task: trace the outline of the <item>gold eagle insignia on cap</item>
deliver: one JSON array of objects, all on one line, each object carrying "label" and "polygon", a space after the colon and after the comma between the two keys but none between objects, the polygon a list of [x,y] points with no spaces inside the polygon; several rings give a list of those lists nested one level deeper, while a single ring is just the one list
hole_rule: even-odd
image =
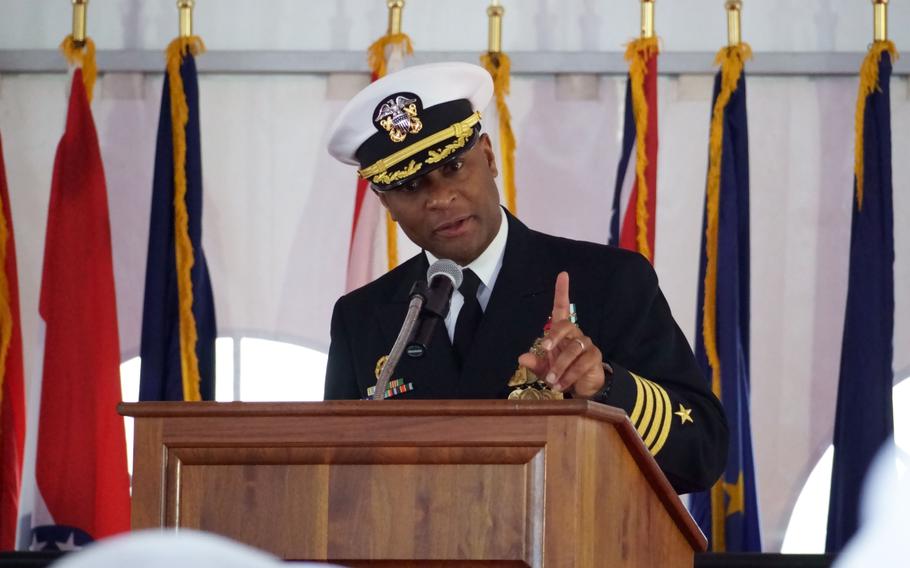
[{"label": "gold eagle insignia on cap", "polygon": [[380,105],[373,121],[387,131],[391,140],[396,143],[404,142],[408,134],[417,134],[422,130],[423,124],[418,115],[418,98],[410,98],[403,95],[394,95]]}]

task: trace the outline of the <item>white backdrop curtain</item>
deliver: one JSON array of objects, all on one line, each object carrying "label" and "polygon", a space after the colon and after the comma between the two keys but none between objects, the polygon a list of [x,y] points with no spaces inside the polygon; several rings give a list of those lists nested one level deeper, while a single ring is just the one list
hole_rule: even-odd
[{"label": "white backdrop curtain", "polygon": [[[852,187],[853,123],[856,77],[749,77],[748,82],[752,185],[752,423],[765,549],[778,551],[794,501],[809,471],[831,440],[846,286]],[[345,101],[368,79],[363,75],[201,75],[200,82],[204,193],[204,243],[211,272],[220,334],[274,337],[325,351],[332,304],[343,291],[354,191],[354,171],[333,161],[324,150],[327,130]],[[517,140],[517,190],[519,216],[534,229],[605,243],[621,130],[624,76],[515,76],[509,101]],[[37,310],[52,162],[63,126],[68,80],[64,74],[7,74],[0,77],[0,122],[16,233],[30,426],[23,508],[28,513],[43,342]],[[93,105],[107,176],[123,361],[138,354],[154,149],[162,82],[160,75],[102,74]],[[705,76],[661,77],[656,268],[676,319],[691,342],[694,338],[698,262],[712,77]],[[381,0],[240,2],[199,0],[196,27],[211,49],[287,49],[360,50],[385,30],[385,4]],[[506,50],[617,50],[637,30],[638,2],[524,2],[506,3]],[[766,1],[747,4],[745,34],[757,51],[863,51],[871,33],[871,9],[866,1]],[[905,75],[892,81],[896,278],[895,370],[910,374],[910,113],[910,87]],[[101,1],[90,4],[89,33],[102,49],[162,49],[177,28],[174,2],[118,1],[108,10]],[[419,50],[479,50],[485,46],[485,2],[411,1],[406,8],[405,27]],[[659,3],[657,24],[667,50],[714,51],[725,39],[722,2],[696,1]],[[69,30],[69,5],[0,0],[0,49],[53,48]],[[910,46],[910,9],[906,3],[892,4],[892,29],[905,34],[897,47]],[[484,120],[495,139],[493,114]]]}]

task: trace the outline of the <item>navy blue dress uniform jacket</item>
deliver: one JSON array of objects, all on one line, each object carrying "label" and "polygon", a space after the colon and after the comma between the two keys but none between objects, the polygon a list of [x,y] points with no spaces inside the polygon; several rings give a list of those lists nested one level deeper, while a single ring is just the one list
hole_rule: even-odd
[{"label": "navy blue dress uniform jacket", "polygon": [[[675,322],[649,262],[639,254],[607,246],[545,235],[530,229],[508,214],[509,230],[502,266],[467,359],[460,370],[444,325],[437,325],[429,351],[421,360],[403,357],[393,378],[402,378],[415,388],[395,398],[452,399],[506,398],[510,390],[506,384],[516,369],[518,356],[527,351],[542,331],[552,309],[555,281],[559,272],[566,271],[570,274],[570,300],[575,304],[579,327],[599,348],[614,371],[612,388],[599,401],[624,409],[643,440],[678,493],[707,490],[723,472],[728,448],[728,432],[724,412],[698,367],[687,340]],[[325,386],[325,399],[362,399],[376,382],[376,362],[390,351],[406,314],[412,283],[426,279],[428,261],[422,252],[373,282],[340,298],[335,306],[331,326],[331,341]]]}]

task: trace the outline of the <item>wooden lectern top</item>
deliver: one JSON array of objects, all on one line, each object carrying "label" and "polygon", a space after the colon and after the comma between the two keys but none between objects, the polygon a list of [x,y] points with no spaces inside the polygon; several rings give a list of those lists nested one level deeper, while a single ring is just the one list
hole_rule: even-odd
[{"label": "wooden lectern top", "polygon": [[136,418],[132,528],[178,526],[211,530],[269,550],[285,558],[333,561],[351,565],[435,561],[524,566],[648,565],[692,566],[692,552],[705,550],[707,542],[622,410],[588,401],[422,400],[300,403],[207,403],[157,402],[121,404],[120,414]]}]

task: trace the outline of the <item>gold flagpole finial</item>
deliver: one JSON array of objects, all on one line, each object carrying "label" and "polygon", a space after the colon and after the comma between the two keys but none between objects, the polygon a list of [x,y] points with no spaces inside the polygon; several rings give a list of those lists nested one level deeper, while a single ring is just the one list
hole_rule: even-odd
[{"label": "gold flagpole finial", "polygon": [[641,0],[641,38],[646,39],[655,37],[655,25],[654,4],[655,0]]},{"label": "gold flagpole finial", "polygon": [[86,28],[87,8],[88,0],[72,0],[73,10],[72,32],[73,40],[75,47],[80,48],[84,46],[86,37]]},{"label": "gold flagpole finial", "polygon": [[193,34],[193,10],[195,2],[194,0],[177,0],[177,5],[179,12],[179,37],[184,38],[191,37]]},{"label": "gold flagpole finial", "polygon": [[502,47],[502,20],[505,10],[501,5],[499,0],[492,0],[491,4],[487,9],[487,14],[489,18],[488,37],[488,51],[491,53],[501,53]]},{"label": "gold flagpole finial", "polygon": [[388,35],[394,35],[402,33],[402,13],[405,2],[404,0],[387,0],[387,6],[389,11],[388,18]]},{"label": "gold flagpole finial", "polygon": [[742,0],[727,0],[725,5],[727,13],[728,33],[728,46],[735,47],[741,44],[741,22]]},{"label": "gold flagpole finial", "polygon": [[888,39],[887,20],[888,20],[887,11],[888,0],[872,0],[874,8],[874,41],[885,41]]}]

